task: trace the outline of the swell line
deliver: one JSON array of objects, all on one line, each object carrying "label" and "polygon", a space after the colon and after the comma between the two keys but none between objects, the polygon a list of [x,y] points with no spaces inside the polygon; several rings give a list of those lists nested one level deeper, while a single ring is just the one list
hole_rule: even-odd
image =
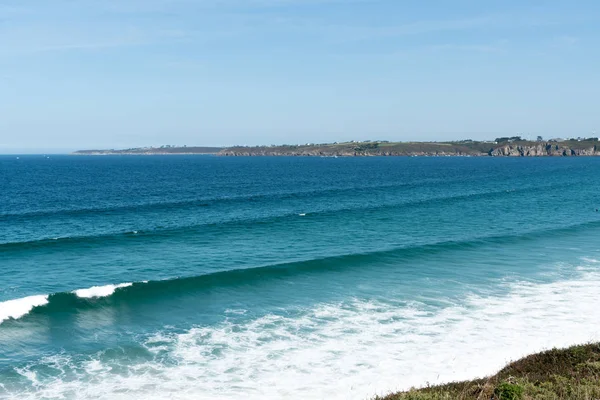
[{"label": "swell line", "polygon": [[[108,243],[118,243],[124,239],[132,240],[144,238],[149,239],[158,237],[162,238],[194,233],[198,232],[202,228],[219,226],[228,227],[244,226],[251,224],[266,224],[299,217],[297,212],[264,217],[235,219],[222,222],[209,222],[162,229],[140,230],[101,234],[97,235],[50,238],[28,241],[8,242],[0,243],[0,251],[5,251],[25,249],[27,250],[55,246],[68,246],[74,244],[92,244],[101,242]],[[467,199],[472,200],[483,199],[500,195],[505,196],[555,188],[558,185],[549,185],[535,187],[462,194],[453,196],[445,196],[380,205],[352,207],[348,207],[303,213],[312,217],[321,216],[330,216],[342,213],[355,212],[368,212],[379,211],[401,207],[412,208],[421,206],[455,202]]]},{"label": "swell line", "polygon": [[[380,189],[399,188],[404,187],[409,188],[423,185],[423,181],[419,182],[386,184],[382,185],[364,185],[357,187],[330,188],[272,193],[232,196],[223,196],[200,198],[176,201],[167,201],[117,206],[97,207],[70,209],[45,210],[15,213],[0,213],[0,218],[23,218],[57,216],[76,215],[95,214],[100,213],[107,214],[131,211],[168,210],[175,208],[196,207],[207,207],[222,202],[241,202],[265,199],[284,200],[292,198],[298,198],[313,197],[320,194],[344,194],[349,192],[353,193],[376,189]],[[437,179],[426,182],[433,184],[441,182],[458,182],[463,180],[461,179],[447,180]]]},{"label": "swell line", "polygon": [[[74,312],[82,310],[131,305],[144,302],[150,299],[155,302],[163,298],[171,298],[175,296],[183,296],[190,293],[199,293],[215,288],[243,286],[271,280],[279,280],[305,274],[311,274],[356,268],[363,268],[367,265],[396,265],[400,261],[408,261],[449,251],[462,251],[475,250],[482,246],[494,246],[512,244],[524,241],[532,241],[538,238],[571,232],[577,229],[600,227],[600,220],[568,227],[562,227],[551,230],[541,230],[525,234],[493,236],[461,241],[449,241],[361,253],[353,253],[342,255],[237,269],[232,269],[195,276],[180,277],[164,280],[123,283],[75,290],[71,292],[60,292],[47,295],[37,295],[0,302],[0,323],[23,318],[34,318],[39,315],[50,315],[56,313]],[[13,307],[13,312],[7,308]]]}]

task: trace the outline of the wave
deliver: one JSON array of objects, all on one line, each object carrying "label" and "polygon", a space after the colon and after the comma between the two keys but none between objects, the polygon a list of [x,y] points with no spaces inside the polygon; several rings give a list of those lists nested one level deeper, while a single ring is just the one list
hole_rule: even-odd
[{"label": "wave", "polygon": [[[421,181],[420,182],[402,183],[397,183],[382,185],[363,185],[358,187],[332,188],[292,191],[273,193],[257,194],[233,196],[217,196],[174,201],[163,201],[138,204],[118,205],[102,207],[95,207],[71,209],[40,210],[16,213],[0,213],[0,218],[4,218],[17,217],[21,218],[32,217],[46,217],[56,215],[72,215],[93,214],[100,213],[105,214],[131,211],[164,210],[189,206],[207,207],[220,202],[239,202],[254,201],[262,199],[284,200],[292,198],[301,198],[306,197],[311,198],[318,194],[341,194],[350,193],[355,194],[363,190],[383,189],[405,187],[409,188],[414,187],[421,186],[425,183]],[[431,184],[443,182],[439,179],[424,182]],[[444,183],[462,181],[459,179],[453,180],[443,180]]]},{"label": "wave", "polygon": [[0,302],[0,325],[4,321],[11,319],[16,320],[35,311],[39,312],[46,308],[49,310],[64,311],[65,304],[68,308],[72,306],[78,307],[77,299],[97,299],[111,296],[119,289],[130,287],[134,283],[122,283],[118,284],[111,284],[75,290],[71,292],[62,292],[51,294],[30,296],[17,299]]},{"label": "wave", "polygon": [[266,217],[233,219],[223,222],[209,222],[170,228],[163,228],[148,230],[139,230],[83,236],[57,237],[26,241],[6,242],[0,244],[0,251],[40,248],[40,247],[69,245],[73,244],[117,241],[134,236],[142,236],[146,239],[156,237],[162,238],[181,235],[197,232],[203,228],[221,226],[229,228],[241,225],[274,223],[280,221],[294,219],[300,216],[328,216],[353,212],[371,212],[397,208],[399,207],[408,208],[460,201],[467,199],[483,199],[500,195],[513,195],[517,193],[526,193],[532,191],[551,189],[553,185],[547,187],[536,187],[462,194],[451,196],[443,196],[388,204],[368,206],[348,207],[299,213],[292,212]]},{"label": "wave", "polygon": [[[478,296],[466,294],[460,302],[433,312],[417,304],[402,306],[383,302],[353,299],[337,303],[318,304],[293,315],[273,313],[242,321],[226,321],[211,325],[193,327],[182,332],[163,329],[138,340],[139,348],[111,349],[87,356],[60,353],[48,356],[17,370],[20,380],[6,391],[16,399],[37,399],[41,397],[91,399],[169,399],[185,400],[203,397],[214,399],[279,399],[292,397],[360,400],[428,383],[434,384],[480,377],[493,373],[510,361],[541,350],[598,340],[597,322],[600,316],[597,300],[600,273],[584,273],[574,279],[550,283],[513,282],[503,296]],[[133,357],[132,353],[141,348],[148,353],[148,357]]]},{"label": "wave", "polygon": [[0,324],[4,321],[10,319],[17,319],[29,313],[33,308],[42,306],[48,304],[48,295],[35,295],[22,298],[0,302]]},{"label": "wave", "polygon": [[110,296],[114,293],[116,289],[128,287],[133,285],[133,283],[122,283],[116,285],[94,286],[90,288],[84,289],[79,289],[72,292],[76,295],[81,298],[94,298]]},{"label": "wave", "polygon": [[425,256],[430,256],[449,251],[460,251],[477,249],[483,246],[492,246],[507,245],[525,241],[532,241],[540,237],[566,233],[582,227],[600,227],[600,220],[579,225],[517,235],[494,236],[460,241],[449,241],[370,252],[349,254],[266,265],[249,268],[232,269],[195,276],[183,277],[162,280],[120,283],[75,290],[71,292],[60,292],[48,295],[32,296],[0,303],[0,310],[4,310],[7,303],[12,302],[10,308],[19,312],[13,311],[3,319],[17,319],[29,314],[45,314],[70,310],[111,307],[124,303],[130,304],[156,298],[167,297],[206,290],[217,287],[230,287],[296,276],[300,274],[307,274],[356,268],[362,268],[366,265],[397,265],[398,260],[407,261]]}]

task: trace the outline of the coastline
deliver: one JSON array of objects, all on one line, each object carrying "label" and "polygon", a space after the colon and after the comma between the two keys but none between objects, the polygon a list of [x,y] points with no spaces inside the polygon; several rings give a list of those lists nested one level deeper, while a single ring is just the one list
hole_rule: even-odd
[{"label": "coastline", "polygon": [[591,400],[600,398],[600,343],[589,343],[560,349],[555,348],[530,355],[510,363],[494,375],[470,380],[412,389],[383,396],[377,396],[372,400],[440,400],[444,399],[463,400],[477,400],[481,399],[502,400],[536,399],[543,400],[549,399],[558,400],[566,399],[575,400]]},{"label": "coastline", "polygon": [[209,153],[187,152],[134,152],[107,151],[103,152],[73,152],[66,155],[79,156],[139,156],[160,156],[164,155],[169,156],[183,156],[187,155],[204,156],[214,156],[218,154],[214,153]]},{"label": "coastline", "polygon": [[249,146],[215,147],[164,147],[156,148],[150,147],[116,150],[79,150],[70,154],[75,155],[211,155],[231,157],[247,156],[260,156],[339,157],[353,157],[394,156],[415,157],[419,156],[436,157],[560,157],[583,156],[600,156],[600,143],[597,138],[541,141],[513,140],[509,138],[500,138],[493,142],[468,140],[448,142],[398,142],[374,141],[334,143],[295,145]]}]

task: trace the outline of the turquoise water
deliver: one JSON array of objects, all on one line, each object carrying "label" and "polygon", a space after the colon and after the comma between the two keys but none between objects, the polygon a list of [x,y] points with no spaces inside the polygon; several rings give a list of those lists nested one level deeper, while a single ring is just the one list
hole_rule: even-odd
[{"label": "turquoise water", "polygon": [[512,358],[549,347],[599,339],[600,237],[600,160],[593,158],[334,158],[229,158],[209,156],[96,157],[78,156],[0,156],[0,398],[135,399],[321,398],[362,399],[399,388],[478,376],[493,372]]}]

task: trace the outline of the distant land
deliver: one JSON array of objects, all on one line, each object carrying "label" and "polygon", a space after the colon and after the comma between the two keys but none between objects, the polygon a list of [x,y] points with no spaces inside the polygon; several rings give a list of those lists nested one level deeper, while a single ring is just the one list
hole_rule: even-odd
[{"label": "distant land", "polygon": [[154,147],[150,147],[132,148],[116,150],[115,149],[101,150],[79,150],[71,154],[78,155],[157,155],[164,154],[162,155],[175,154],[216,154],[225,148],[221,147],[181,146],[176,146],[164,145],[166,146]]},{"label": "distant land", "polygon": [[564,156],[600,156],[600,143],[597,138],[580,138],[544,140],[540,138],[535,141],[523,139],[519,136],[498,138],[494,141],[477,141],[469,140],[442,142],[400,142],[378,141],[358,141],[326,143],[321,144],[309,143],[302,145],[240,146],[226,147],[204,147],[170,146],[135,148],[116,150],[80,150],[72,153],[76,155],[148,155],[171,154],[212,154],[222,156],[310,156],[333,157],[368,156],[507,156],[515,157]]}]

